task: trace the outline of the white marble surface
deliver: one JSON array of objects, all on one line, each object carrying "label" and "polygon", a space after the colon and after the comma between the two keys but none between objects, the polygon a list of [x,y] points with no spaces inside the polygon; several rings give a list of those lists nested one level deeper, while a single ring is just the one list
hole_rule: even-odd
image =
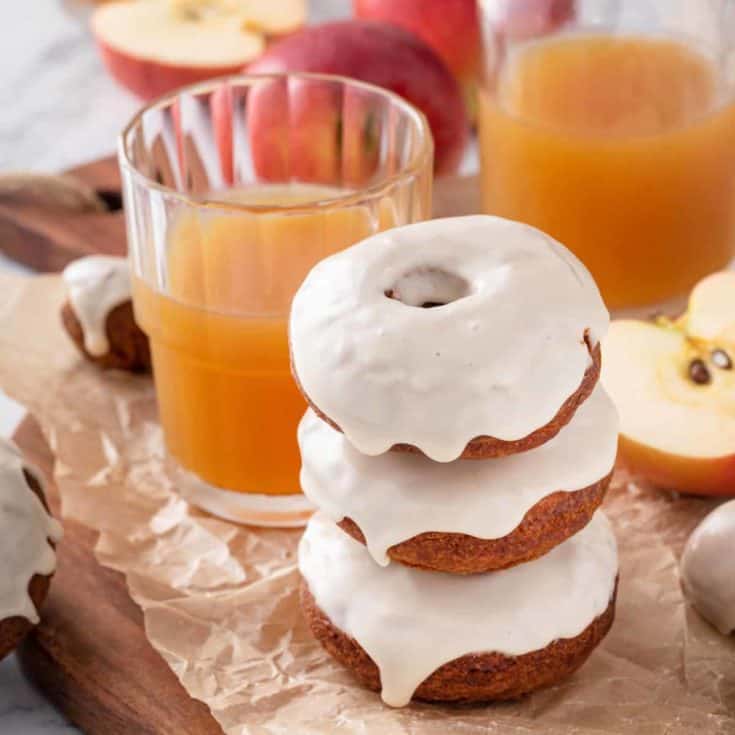
[{"label": "white marble surface", "polygon": [[[81,0],[30,0],[18,3],[4,0],[0,55],[0,171],[19,170],[56,171],[113,152],[117,133],[138,107],[136,99],[118,86],[106,75],[96,54],[86,23],[88,4]],[[68,735],[79,731],[71,727],[24,679],[13,656],[0,663],[0,735]],[[351,0],[311,0],[311,18],[315,21],[349,14]],[[0,394],[0,431],[7,436],[18,421],[20,410]],[[14,267],[0,257],[0,270]]]}]

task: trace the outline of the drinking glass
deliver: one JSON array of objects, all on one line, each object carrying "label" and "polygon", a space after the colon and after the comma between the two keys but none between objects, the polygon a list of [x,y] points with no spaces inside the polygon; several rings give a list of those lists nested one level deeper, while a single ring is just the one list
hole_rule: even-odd
[{"label": "drinking glass", "polygon": [[231,77],[195,85],[169,94],[141,110],[122,133],[119,145],[136,318],[150,338],[160,419],[177,488],[195,504],[223,518],[263,525],[300,525],[312,509],[299,491],[296,428],[306,406],[291,377],[286,321],[292,296],[311,267],[321,259],[380,230],[428,218],[430,210],[433,147],[427,124],[421,113],[391,92],[349,79],[308,74]]},{"label": "drinking glass", "polygon": [[659,306],[686,293],[703,275],[728,265],[735,245],[735,105],[733,101],[733,43],[735,39],[735,3],[730,0],[480,0],[484,48],[484,77],[479,100],[482,199],[484,211],[524,221],[545,230],[573,250],[589,266],[610,308]]}]

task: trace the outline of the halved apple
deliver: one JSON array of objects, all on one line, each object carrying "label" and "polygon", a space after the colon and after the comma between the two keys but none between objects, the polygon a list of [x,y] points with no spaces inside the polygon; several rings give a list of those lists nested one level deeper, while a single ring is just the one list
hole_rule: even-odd
[{"label": "halved apple", "polygon": [[140,97],[150,99],[180,86],[218,76],[237,73],[264,51],[267,37],[287,34],[304,24],[306,0],[127,0],[103,5],[96,9],[92,17],[92,29],[105,65],[117,81]]},{"label": "halved apple", "polygon": [[603,344],[602,382],[619,409],[621,430],[619,456],[632,471],[662,487],[692,493],[714,495],[735,495],[735,302],[735,273],[723,272],[704,279],[692,292],[687,312],[677,321],[660,320],[653,322],[614,320]]}]

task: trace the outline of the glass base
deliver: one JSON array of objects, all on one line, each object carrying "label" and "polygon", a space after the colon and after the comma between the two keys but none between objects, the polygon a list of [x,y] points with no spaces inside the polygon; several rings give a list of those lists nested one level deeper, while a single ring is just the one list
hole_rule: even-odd
[{"label": "glass base", "polygon": [[264,527],[296,528],[304,526],[317,508],[302,494],[279,495],[267,495],[232,491],[215,487],[207,483],[196,475],[179,467],[174,470],[174,479],[178,492],[190,503],[207,512],[220,518],[242,524]]}]

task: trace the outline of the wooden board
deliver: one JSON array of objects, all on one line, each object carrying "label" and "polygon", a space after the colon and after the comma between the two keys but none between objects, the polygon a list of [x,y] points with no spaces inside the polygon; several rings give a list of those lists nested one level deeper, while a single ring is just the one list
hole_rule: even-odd
[{"label": "wooden board", "polygon": [[78,257],[95,253],[119,255],[126,253],[125,228],[121,202],[119,176],[116,159],[111,156],[71,170],[67,173],[74,176],[97,191],[111,208],[109,212],[77,213],[30,204],[6,203],[0,201],[0,248],[8,257],[35,270],[43,272],[55,272],[60,270],[69,262]]},{"label": "wooden board", "polygon": [[[221,735],[221,731],[204,704],[190,698],[167,665],[149,643],[144,633],[142,613],[129,596],[123,575],[98,565],[93,555],[96,533],[73,521],[64,521],[65,536],[58,548],[58,569],[42,614],[43,621],[20,648],[18,655],[23,671],[70,720],[90,735]],[[14,438],[29,458],[51,478],[53,459],[36,422],[29,418],[18,429]],[[55,516],[59,517],[59,495],[53,483],[49,483],[48,499]]]}]

